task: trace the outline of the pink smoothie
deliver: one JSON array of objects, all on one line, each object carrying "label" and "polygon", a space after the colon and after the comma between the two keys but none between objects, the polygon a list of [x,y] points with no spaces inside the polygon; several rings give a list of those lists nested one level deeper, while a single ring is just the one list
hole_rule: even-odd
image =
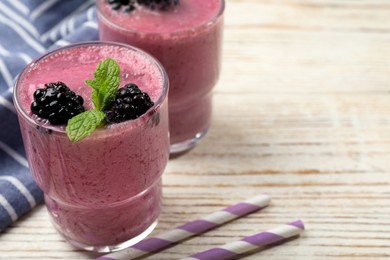
[{"label": "pink smoothie", "polygon": [[[167,83],[162,71],[154,61],[140,52],[116,44],[88,43],[69,48],[61,49],[39,59],[24,71],[18,80],[15,92],[15,101],[19,114],[19,120],[31,171],[36,181],[45,194],[46,203],[55,225],[59,232],[75,245],[84,247],[89,246],[97,248],[121,243],[141,234],[157,220],[161,206],[161,176],[168,160],[169,150],[167,103],[166,99]],[[87,79],[93,79],[93,73],[98,62],[110,57],[117,61],[121,69],[121,86],[127,83],[136,83],[142,91],[148,93],[155,104],[147,113],[137,119],[100,128],[90,136],[77,143],[71,143],[64,132],[64,127],[55,127],[35,121],[36,117],[31,115],[30,107],[35,89],[43,87],[45,83],[61,81],[85,99],[86,109],[92,107],[91,96],[91,88],[83,82]]]},{"label": "pink smoothie", "polygon": [[127,43],[143,49],[155,56],[164,66],[169,76],[170,85],[169,100],[169,112],[171,144],[175,145],[192,139],[198,134],[206,132],[209,127],[211,119],[212,99],[211,91],[218,79],[220,70],[221,50],[224,2],[223,0],[204,0],[200,1],[190,0],[180,0],[179,5],[166,11],[152,11],[141,7],[130,13],[112,10],[106,0],[97,0],[100,39]]}]

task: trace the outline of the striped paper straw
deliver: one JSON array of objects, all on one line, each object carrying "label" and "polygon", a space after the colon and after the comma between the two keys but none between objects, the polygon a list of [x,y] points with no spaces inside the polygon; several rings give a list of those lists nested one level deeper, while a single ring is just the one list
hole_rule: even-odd
[{"label": "striped paper straw", "polygon": [[124,250],[108,254],[98,258],[95,260],[130,260],[165,249],[185,239],[198,235],[222,225],[228,222],[262,209],[269,205],[270,201],[270,197],[266,194],[257,196],[206,216],[200,219],[195,220],[167,231],[157,236],[146,239]]},{"label": "striped paper straw", "polygon": [[284,242],[291,238],[300,234],[304,229],[304,225],[302,221],[299,220],[294,222],[272,229],[268,231],[259,233],[251,236],[245,237],[244,239],[226,244],[220,247],[213,248],[190,256],[181,260],[229,260],[237,259],[244,254],[252,252],[259,249],[264,246],[280,242]]}]

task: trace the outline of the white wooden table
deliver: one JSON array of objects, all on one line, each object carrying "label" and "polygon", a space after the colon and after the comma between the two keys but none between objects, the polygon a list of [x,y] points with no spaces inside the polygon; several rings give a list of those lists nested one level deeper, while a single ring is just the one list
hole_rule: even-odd
[{"label": "white wooden table", "polygon": [[[265,191],[272,196],[272,205],[264,210],[182,243],[147,259],[175,259],[301,218],[306,223],[306,230],[302,236],[281,246],[271,248],[244,259],[286,260],[339,259],[390,259],[390,2],[386,0],[227,0],[226,19],[222,76],[215,91],[215,108],[212,128],[201,144],[187,154],[169,161],[164,177],[164,210],[155,234]],[[51,225],[44,205],[39,207],[0,235],[0,259],[89,259],[98,255],[75,250],[59,236]]]}]

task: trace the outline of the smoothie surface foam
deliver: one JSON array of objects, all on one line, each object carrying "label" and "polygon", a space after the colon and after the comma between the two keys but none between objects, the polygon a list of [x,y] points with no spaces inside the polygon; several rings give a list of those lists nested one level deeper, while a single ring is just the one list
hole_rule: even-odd
[{"label": "smoothie surface foam", "polygon": [[152,62],[141,54],[130,51],[124,47],[108,45],[102,45],[100,46],[79,46],[75,48],[67,49],[58,52],[45,58],[32,66],[26,75],[20,79],[19,100],[20,104],[27,114],[31,115],[30,106],[33,100],[33,94],[36,89],[43,88],[46,83],[61,81],[65,83],[68,87],[84,98],[84,105],[87,110],[93,107],[91,96],[92,88],[84,83],[88,79],[93,79],[93,74],[96,68],[97,64],[107,58],[114,58],[118,63],[121,70],[121,77],[120,88],[126,84],[131,83],[137,84],[142,91],[147,92],[154,102],[161,96],[163,81],[161,73]]}]

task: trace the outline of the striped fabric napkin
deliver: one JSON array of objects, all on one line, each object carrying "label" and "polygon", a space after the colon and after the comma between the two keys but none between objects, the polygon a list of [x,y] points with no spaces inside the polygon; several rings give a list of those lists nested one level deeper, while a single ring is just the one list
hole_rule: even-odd
[{"label": "striped fabric napkin", "polygon": [[29,62],[48,50],[61,46],[80,41],[97,40],[98,38],[94,0],[0,0],[0,232],[30,210],[43,201],[43,195],[34,182],[29,172],[28,165],[25,155],[16,114],[12,101],[13,84],[16,77]]}]

